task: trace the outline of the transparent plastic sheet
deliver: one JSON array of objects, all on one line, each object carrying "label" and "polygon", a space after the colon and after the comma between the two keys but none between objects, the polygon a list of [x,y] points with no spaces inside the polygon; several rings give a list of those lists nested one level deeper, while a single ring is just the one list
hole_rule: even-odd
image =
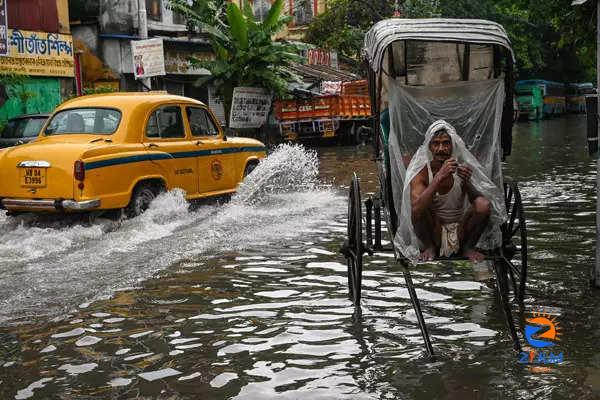
[{"label": "transparent plastic sheet", "polygon": [[390,78],[389,86],[390,122],[389,149],[392,187],[396,211],[399,216],[399,222],[394,244],[401,254],[414,262],[418,259],[421,244],[415,234],[411,219],[410,182],[426,165],[431,158],[431,154],[427,146],[434,132],[428,130],[435,121],[442,120],[447,121],[453,144],[453,155],[462,163],[468,164],[473,170],[471,181],[474,187],[491,202],[492,214],[488,226],[482,235],[477,246],[482,249],[492,249],[501,245],[501,235],[499,227],[507,218],[504,201],[501,161],[500,129],[505,92],[503,79],[471,82],[458,82],[425,87],[406,86]]}]

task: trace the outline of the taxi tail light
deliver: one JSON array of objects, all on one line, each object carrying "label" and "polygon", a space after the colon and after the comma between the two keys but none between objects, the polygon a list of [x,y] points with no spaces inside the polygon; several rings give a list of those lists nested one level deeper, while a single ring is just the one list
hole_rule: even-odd
[{"label": "taxi tail light", "polygon": [[74,176],[76,180],[80,181],[84,181],[85,177],[85,165],[83,161],[81,160],[76,160],[74,164]]}]

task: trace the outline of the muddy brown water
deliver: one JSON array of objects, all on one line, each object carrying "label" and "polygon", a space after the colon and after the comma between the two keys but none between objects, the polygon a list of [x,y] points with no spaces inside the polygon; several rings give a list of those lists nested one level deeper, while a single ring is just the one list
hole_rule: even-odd
[{"label": "muddy brown water", "polygon": [[205,206],[191,213],[178,193],[166,195],[144,216],[115,227],[107,221],[85,224],[0,217],[0,258],[3,277],[0,286],[0,399],[180,398],[233,399],[299,398],[326,399],[600,399],[600,292],[589,289],[589,278],[594,259],[595,161],[585,154],[585,118],[571,117],[534,123],[519,123],[514,131],[514,150],[503,170],[519,182],[527,214],[530,270],[525,311],[545,311],[559,322],[559,339],[552,351],[563,353],[564,362],[551,366],[519,364],[493,290],[478,281],[469,265],[436,264],[414,271],[414,279],[437,354],[436,359],[427,359],[402,275],[390,254],[382,253],[366,258],[362,309],[359,316],[347,298],[346,265],[338,250],[346,231],[346,192],[352,170],[361,176],[363,195],[378,190],[370,146],[318,148],[320,183],[295,173],[315,161],[291,151],[274,156],[273,165],[294,178],[253,194],[255,201]]}]

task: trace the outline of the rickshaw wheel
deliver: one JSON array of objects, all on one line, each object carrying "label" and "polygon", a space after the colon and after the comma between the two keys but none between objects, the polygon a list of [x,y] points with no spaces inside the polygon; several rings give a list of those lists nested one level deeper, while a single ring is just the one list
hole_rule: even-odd
[{"label": "rickshaw wheel", "polygon": [[347,227],[348,235],[347,250],[346,255],[348,271],[348,276],[349,298],[353,301],[354,305],[359,305],[361,296],[362,274],[364,246],[362,235],[362,207],[360,191],[360,186],[358,177],[354,173],[350,188],[348,206],[348,223]]},{"label": "rickshaw wheel", "polygon": [[522,201],[518,185],[514,182],[504,182],[505,203],[508,219],[501,227],[502,232],[503,252],[508,274],[512,282],[516,301],[522,302],[524,298],[527,274],[527,242],[526,219],[524,213]]}]

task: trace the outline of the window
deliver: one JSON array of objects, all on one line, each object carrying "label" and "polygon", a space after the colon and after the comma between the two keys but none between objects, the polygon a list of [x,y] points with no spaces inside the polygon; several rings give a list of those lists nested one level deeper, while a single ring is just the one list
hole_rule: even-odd
[{"label": "window", "polygon": [[179,12],[173,10],[173,24],[182,25],[187,25],[187,21],[185,16]]},{"label": "window", "polygon": [[161,22],[162,20],[162,1],[160,0],[144,0],[146,1],[146,5],[147,17],[149,20]]},{"label": "window", "polygon": [[219,133],[209,113],[205,109],[194,107],[189,107],[186,109],[192,135],[193,136],[217,136]]},{"label": "window", "polygon": [[146,137],[151,138],[184,138],[185,134],[183,124],[180,107],[178,106],[167,106],[160,108],[153,112],[148,121],[146,129]]},{"label": "window", "polygon": [[118,110],[101,108],[77,108],[62,111],[56,114],[52,119],[45,130],[45,135],[78,134],[113,134],[117,129],[121,118],[121,114]]},{"label": "window", "polygon": [[267,16],[269,12],[272,5],[270,0],[255,0],[252,2],[252,6],[255,18],[258,21],[263,22]]},{"label": "window", "polygon": [[37,137],[47,118],[23,118],[21,119],[17,119],[9,120],[4,131],[0,133],[0,137],[5,138],[16,138],[33,137]]},{"label": "window", "polygon": [[298,26],[306,25],[310,24],[312,20],[314,15],[313,10],[313,0],[296,0],[294,3],[294,21],[295,25],[300,25]]}]

